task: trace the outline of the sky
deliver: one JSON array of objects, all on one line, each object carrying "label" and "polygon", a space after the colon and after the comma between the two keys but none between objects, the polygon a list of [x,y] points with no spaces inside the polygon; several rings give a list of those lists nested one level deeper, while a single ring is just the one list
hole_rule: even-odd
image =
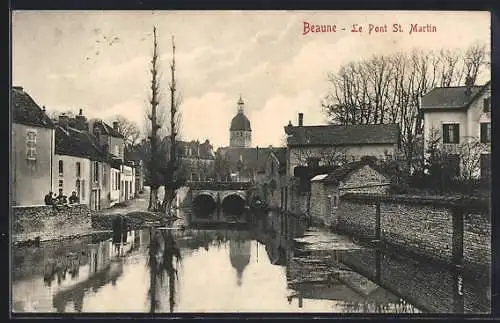
[{"label": "sky", "polygon": [[[23,87],[40,106],[45,106],[48,112],[59,111],[77,111],[81,108],[88,118],[100,118],[108,120],[119,115],[135,122],[143,129],[151,79],[149,70],[152,50],[152,28],[156,25],[159,43],[162,98],[159,105],[169,109],[168,81],[170,77],[171,37],[175,35],[176,51],[177,83],[182,100],[180,110],[182,114],[181,135],[183,140],[209,140],[215,147],[228,146],[230,121],[237,111],[237,102],[240,94],[245,102],[245,113],[251,122],[253,146],[282,145],[285,125],[291,120],[293,124],[297,124],[297,113],[304,112],[304,125],[323,124],[327,121],[321,107],[321,101],[328,92],[328,73],[337,71],[343,64],[377,55],[419,48],[432,50],[464,48],[473,43],[490,44],[490,14],[486,12],[457,12],[339,11],[181,11],[17,11],[12,14],[12,85]],[[336,33],[304,33],[304,23],[337,25]],[[433,33],[409,33],[410,24],[435,25],[437,30]],[[369,24],[387,26],[387,33],[368,33]],[[400,23],[404,31],[400,33],[391,33],[391,25]],[[363,25],[363,32],[351,33],[352,24]]]}]

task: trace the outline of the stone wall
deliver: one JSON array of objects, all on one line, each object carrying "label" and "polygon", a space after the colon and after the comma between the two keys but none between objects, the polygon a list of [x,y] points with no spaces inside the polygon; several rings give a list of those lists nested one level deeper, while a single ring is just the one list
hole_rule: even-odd
[{"label": "stone wall", "polygon": [[86,230],[91,230],[91,218],[92,212],[87,205],[81,204],[73,206],[56,209],[51,206],[45,206],[13,207],[12,212],[12,228],[13,240],[16,241],[31,239],[38,237],[43,241],[57,238],[63,235],[68,235],[80,233]]},{"label": "stone wall", "polygon": [[337,210],[337,224],[336,229],[343,232],[359,235],[364,238],[370,239],[374,239],[376,234],[375,230],[376,224],[376,210],[374,204],[367,203],[363,201],[353,201],[340,198],[342,199]]},{"label": "stone wall", "polygon": [[[377,228],[380,239],[385,243],[400,249],[442,262],[450,264],[459,261],[467,268],[489,268],[491,264],[491,220],[488,200],[470,198],[466,199],[452,198],[372,194],[348,194],[341,197],[341,201],[337,213],[337,230],[360,236],[361,238],[372,239],[377,237]],[[377,220],[377,203],[379,207],[379,215]],[[453,241],[455,236],[457,240],[454,245]],[[463,245],[463,253],[459,246]]]},{"label": "stone wall", "polygon": [[381,238],[387,243],[398,246],[402,246],[411,251],[416,250],[430,257],[450,262],[452,261],[453,227],[452,223],[453,217],[451,210],[445,207],[440,207],[428,205],[410,204],[402,204],[395,202],[385,202],[380,204],[380,214]]},{"label": "stone wall", "polygon": [[469,213],[464,216],[464,264],[467,266],[483,266],[491,263],[491,213],[483,214],[477,214]]},{"label": "stone wall", "polygon": [[326,211],[325,213],[326,203],[325,192],[323,183],[320,181],[313,181],[311,184],[310,210],[310,215],[312,220],[314,224],[323,225],[325,224]]},{"label": "stone wall", "polygon": [[[425,312],[447,313],[454,312],[475,313],[481,312],[486,313],[490,312],[489,300],[489,292],[490,286],[487,279],[478,279],[468,276],[460,277],[451,271],[424,261],[420,262],[396,253],[389,253],[379,250],[367,248],[343,253],[340,261],[357,272],[363,275],[389,291],[407,300],[421,310]],[[462,296],[458,291],[459,280],[463,283]]]}]

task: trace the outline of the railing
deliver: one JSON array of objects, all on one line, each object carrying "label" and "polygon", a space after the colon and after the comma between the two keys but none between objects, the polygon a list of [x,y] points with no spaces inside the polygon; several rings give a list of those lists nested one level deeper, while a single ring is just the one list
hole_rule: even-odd
[{"label": "railing", "polygon": [[192,189],[201,190],[247,190],[251,186],[251,182],[215,182],[189,181],[185,184]]}]

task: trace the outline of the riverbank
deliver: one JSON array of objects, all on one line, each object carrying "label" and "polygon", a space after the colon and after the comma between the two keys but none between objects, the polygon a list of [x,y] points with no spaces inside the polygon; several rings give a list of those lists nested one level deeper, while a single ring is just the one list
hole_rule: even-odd
[{"label": "riverbank", "polygon": [[79,205],[70,209],[55,210],[51,207],[43,206],[26,207],[18,208],[14,210],[12,230],[12,241],[14,246],[37,246],[43,242],[65,240],[83,237],[104,232],[110,232],[112,228],[112,221],[117,216],[123,216],[126,220],[129,228],[134,230],[156,225],[163,225],[177,218],[174,217],[166,217],[165,214],[147,211],[148,204],[147,191],[135,198],[121,203],[110,208],[97,211],[92,211],[85,205]]}]

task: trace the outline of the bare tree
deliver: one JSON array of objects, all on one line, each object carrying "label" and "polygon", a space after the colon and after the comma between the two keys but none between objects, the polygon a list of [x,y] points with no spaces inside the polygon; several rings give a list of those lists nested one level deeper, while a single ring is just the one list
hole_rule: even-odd
[{"label": "bare tree", "polygon": [[133,146],[137,143],[141,133],[137,124],[133,122],[128,120],[122,116],[117,116],[114,121],[118,122],[118,131],[125,139],[125,148],[126,152],[129,152]]},{"label": "bare tree", "polygon": [[347,150],[342,147],[333,147],[335,148],[324,149],[310,148],[294,150],[291,151],[291,159],[293,159],[301,166],[305,166],[314,161],[317,161],[319,165],[324,166],[328,166],[332,167],[341,165],[343,163],[347,162],[352,161],[347,154]]},{"label": "bare tree", "polygon": [[146,115],[149,121],[147,127],[148,133],[148,137],[150,144],[149,159],[147,163],[150,175],[150,197],[148,210],[154,211],[158,211],[158,190],[161,184],[161,179],[160,166],[161,156],[159,156],[159,144],[158,131],[161,127],[161,120],[158,119],[158,109],[160,96],[158,68],[158,48],[156,32],[156,27],[153,27],[153,50],[151,64],[151,88],[150,106],[146,112]]},{"label": "bare tree", "polygon": [[183,172],[180,171],[180,162],[177,153],[177,140],[180,129],[180,117],[179,108],[182,101],[181,97],[177,93],[177,81],[175,75],[176,68],[175,53],[175,41],[172,35],[172,63],[170,64],[171,74],[171,81],[169,86],[171,102],[170,103],[170,136],[169,134],[170,146],[169,159],[163,170],[164,186],[165,192],[162,207],[165,212],[167,212],[171,209],[173,201],[175,200],[177,190],[182,186],[185,181],[181,176]]},{"label": "bare tree", "polygon": [[390,56],[375,56],[369,59],[350,63],[341,67],[338,72],[329,74],[329,83],[331,88],[322,105],[325,112],[332,124],[341,124],[346,125],[361,124],[393,123],[399,125],[402,151],[407,162],[406,169],[411,170],[421,163],[418,157],[423,133],[423,118],[419,105],[419,98],[437,86],[454,86],[462,84],[465,80],[465,76],[470,75],[474,83],[481,72],[487,65],[485,46],[473,45],[464,52],[457,50],[443,50],[437,54],[431,51],[427,52],[415,49],[405,53],[396,53]]}]

